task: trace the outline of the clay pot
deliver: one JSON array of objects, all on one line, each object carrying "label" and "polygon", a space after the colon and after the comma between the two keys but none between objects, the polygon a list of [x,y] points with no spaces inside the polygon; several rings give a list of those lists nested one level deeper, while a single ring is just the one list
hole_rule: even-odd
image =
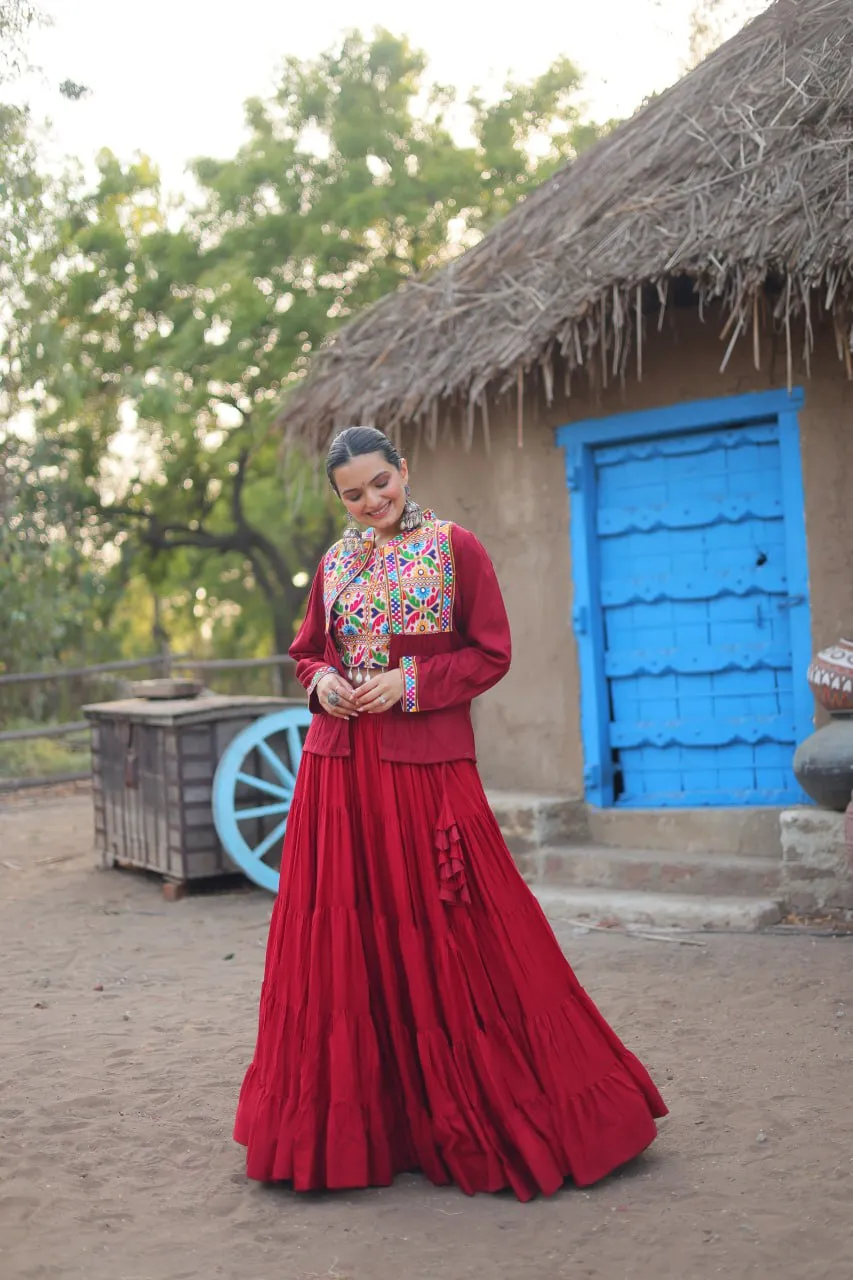
[{"label": "clay pot", "polygon": [[808,669],[807,676],[809,685],[817,701],[830,712],[853,712],[853,641],[843,638],[815,655]]},{"label": "clay pot", "polygon": [[853,713],[834,714],[830,723],[819,729],[799,746],[793,759],[793,770],[798,782],[807,795],[821,807],[838,812],[846,811],[853,795]]}]

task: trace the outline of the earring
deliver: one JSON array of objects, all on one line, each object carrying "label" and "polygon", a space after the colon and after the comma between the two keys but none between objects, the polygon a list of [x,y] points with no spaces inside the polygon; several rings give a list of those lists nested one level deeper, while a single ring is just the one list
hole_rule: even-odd
[{"label": "earring", "polygon": [[350,554],[358,554],[362,548],[362,535],[358,527],[352,517],[350,517],[345,527],[342,539],[342,543],[345,553]]},{"label": "earring", "polygon": [[407,484],[406,489],[406,499],[400,524],[401,531],[405,533],[413,532],[422,526],[424,519],[424,514],[422,509],[410,496],[410,490]]}]

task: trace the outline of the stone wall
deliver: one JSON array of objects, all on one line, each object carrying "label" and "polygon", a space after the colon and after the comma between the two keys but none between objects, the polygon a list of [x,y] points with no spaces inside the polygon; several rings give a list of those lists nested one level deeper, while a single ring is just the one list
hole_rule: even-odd
[{"label": "stone wall", "polygon": [[786,905],[795,912],[812,913],[826,911],[853,911],[853,870],[845,833],[845,814],[805,807],[784,811],[780,818],[783,867],[782,891]]}]

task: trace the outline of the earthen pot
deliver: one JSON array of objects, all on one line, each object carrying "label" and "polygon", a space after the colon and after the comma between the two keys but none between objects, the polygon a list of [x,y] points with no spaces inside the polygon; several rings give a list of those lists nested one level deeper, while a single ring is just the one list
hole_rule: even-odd
[{"label": "earthen pot", "polygon": [[793,760],[793,771],[800,785],[807,795],[821,807],[838,812],[846,811],[853,795],[853,712],[834,714],[830,723],[817,730],[798,747]]},{"label": "earthen pot", "polygon": [[816,654],[808,668],[807,677],[809,685],[817,701],[830,712],[853,712],[853,641],[843,638]]}]

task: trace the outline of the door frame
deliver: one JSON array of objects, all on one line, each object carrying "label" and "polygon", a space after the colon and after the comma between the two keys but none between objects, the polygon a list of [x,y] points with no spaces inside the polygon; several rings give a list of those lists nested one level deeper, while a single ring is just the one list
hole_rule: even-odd
[{"label": "door frame", "polygon": [[588,804],[604,808],[615,807],[613,765],[609,739],[608,689],[604,667],[605,650],[595,515],[596,509],[594,451],[599,446],[694,433],[711,429],[730,430],[773,421],[778,423],[785,536],[786,568],[790,605],[794,716],[798,742],[814,730],[814,702],[805,677],[812,654],[808,561],[798,413],[804,403],[804,390],[798,386],[791,391],[761,392],[682,403],[666,407],[583,420],[556,429],[557,445],[564,450],[567,485],[570,497],[570,552],[573,582],[572,624],[578,650],[585,799]]}]

